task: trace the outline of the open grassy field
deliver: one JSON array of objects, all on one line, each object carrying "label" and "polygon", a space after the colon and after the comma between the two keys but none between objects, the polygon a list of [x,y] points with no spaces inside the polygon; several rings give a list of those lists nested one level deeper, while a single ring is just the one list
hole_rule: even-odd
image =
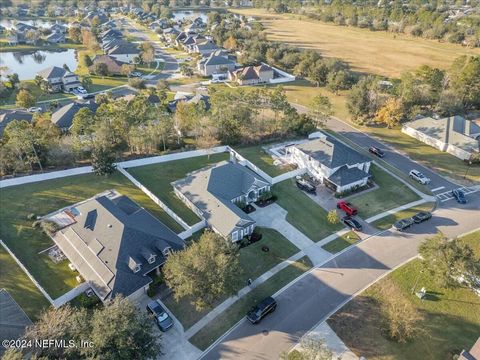
[{"label": "open grassy field", "polygon": [[[245,280],[241,287],[245,286],[247,279],[255,279],[275,266],[298,252],[300,250],[274,229],[256,227],[258,232],[262,233],[262,240],[241,249],[240,252],[240,262],[244,272],[243,276]],[[177,301],[171,296],[163,300],[164,304],[174,313],[186,330],[197,322],[213,308],[209,308],[202,311],[197,311],[190,303],[187,298]],[[262,246],[268,246],[270,250],[267,252],[262,251]],[[221,303],[224,299],[220,299],[217,303]]]},{"label": "open grassy field", "polygon": [[353,27],[338,26],[309,19],[303,16],[288,14],[277,14],[261,9],[235,9],[231,11],[245,15],[259,17],[266,30],[267,38],[274,41],[284,42],[295,47],[318,50],[323,56],[340,58],[348,62],[354,70],[376,74],[389,77],[399,77],[401,73],[425,64],[441,68],[447,68],[456,57],[465,54],[480,54],[480,49],[469,49],[458,45],[419,38],[405,35],[379,31],[375,32]]},{"label": "open grassy field", "polygon": [[420,199],[420,197],[404,184],[392,176],[375,165],[373,163],[370,169],[374,181],[378,186],[377,190],[370,191],[363,194],[355,195],[347,198],[359,210],[358,215],[364,219],[365,219],[378,214],[384,211],[393,209],[397,207]]},{"label": "open grassy field", "polygon": [[[329,324],[351,350],[357,354],[373,360],[393,360],[408,359],[443,360],[452,359],[454,354],[459,354],[462,349],[470,349],[480,334],[480,302],[479,297],[466,288],[448,289],[439,287],[428,272],[420,273],[420,260],[415,260],[396,270],[376,284],[369,288],[345,306],[328,320]],[[383,334],[382,317],[380,309],[380,303],[385,295],[382,291],[385,282],[393,283],[398,290],[396,295],[403,297],[413,304],[423,316],[424,320],[418,324],[421,332],[412,341],[400,344],[386,339]],[[478,231],[462,239],[473,247],[480,255],[480,232]],[[417,290],[424,286],[427,290],[427,297],[422,301],[412,294],[411,289],[420,274]]]},{"label": "open grassy field", "polygon": [[220,154],[214,154],[209,157],[203,156],[180,160],[132,168],[128,170],[132,175],[152,192],[186,222],[190,225],[196,224],[199,220],[198,216],[192,211],[175,195],[171,182],[184,178],[190,172],[221,161],[229,159],[229,154],[224,153]]},{"label": "open grassy field", "polygon": [[273,276],[265,282],[237,301],[234,304],[212,321],[189,340],[193,344],[202,350],[204,350],[225,332],[233,326],[244,317],[250,308],[266,297],[270,296],[306,271],[310,269],[312,265],[306,256],[285,268]]},{"label": "open grassy field", "polygon": [[338,237],[335,239],[322,246],[323,249],[333,254],[337,253],[355,243],[359,241],[360,237],[353,231],[349,231],[343,235]]},{"label": "open grassy field", "polygon": [[286,165],[284,166],[277,166],[273,164],[274,160],[268,153],[264,151],[262,147],[264,144],[258,145],[243,147],[235,147],[234,149],[244,157],[269,175],[273,177],[277,176],[294,169],[294,167]]},{"label": "open grassy field", "polygon": [[48,301],[32,282],[15,261],[4,248],[0,246],[0,288],[6,289],[9,293],[22,308],[32,321],[35,321],[39,316],[42,310],[46,309],[50,304]]},{"label": "open grassy field", "polygon": [[426,203],[392,214],[387,216],[372,223],[372,225],[379,229],[384,230],[388,229],[398,220],[411,217],[417,213],[421,211],[431,211],[435,203]]},{"label": "open grassy field", "polygon": [[277,203],[288,212],[286,220],[312,240],[316,242],[337,231],[342,230],[343,224],[332,224],[327,221],[327,211],[322,208],[297,187],[294,179],[289,179],[276,184],[272,188],[273,193],[278,197]]},{"label": "open grassy field", "polygon": [[149,198],[126,178],[118,172],[109,177],[98,177],[92,174],[82,175],[0,189],[0,196],[2,204],[0,208],[0,237],[22,262],[35,278],[54,299],[77,285],[75,278],[76,274],[69,270],[67,260],[55,266],[47,255],[38,255],[39,252],[51,246],[53,242],[49,237],[31,226],[33,221],[27,219],[28,214],[43,215],[88,198],[105,190],[115,189],[138,203],[175,231],[179,232],[183,230],[180,226]]}]

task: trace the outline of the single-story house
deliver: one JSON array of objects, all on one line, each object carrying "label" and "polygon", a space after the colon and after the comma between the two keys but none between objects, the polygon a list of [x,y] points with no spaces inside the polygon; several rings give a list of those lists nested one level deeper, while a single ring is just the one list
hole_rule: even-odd
[{"label": "single-story house", "polygon": [[[4,289],[0,289],[0,339],[16,340],[21,338],[24,334],[27,326],[32,325],[32,322],[23,310],[8,292]],[[0,344],[0,357],[6,350],[4,346]]]},{"label": "single-story house", "polygon": [[135,298],[145,293],[152,281],[150,274],[158,273],[160,268],[165,262],[171,251],[181,250],[184,246],[184,241],[165,225],[139,205],[126,196],[120,194],[113,190],[96,195],[89,199],[65,208],[44,217],[44,219],[56,223],[59,229],[51,236],[55,243],[102,301],[106,301],[120,294],[129,298]]},{"label": "single-story house", "polygon": [[262,64],[258,66],[249,66],[239,69],[233,71],[229,71],[229,80],[236,82],[240,85],[252,85],[265,83],[269,83],[274,77],[274,71],[269,65]]},{"label": "single-story house", "polygon": [[366,185],[371,176],[369,172],[371,160],[353,149],[333,138],[325,134],[320,132],[318,138],[286,147],[286,159],[300,168],[305,169],[315,178],[329,188],[338,193],[342,193]]},{"label": "single-story house", "polygon": [[56,92],[63,91],[70,92],[77,87],[82,86],[78,76],[74,73],[63,68],[55,66],[52,66],[41,71],[36,74],[39,75],[46,81],[48,88],[49,92]]},{"label": "single-story house", "polygon": [[114,75],[121,74],[122,72],[122,66],[126,64],[128,64],[117,60],[113,57],[108,55],[97,55],[93,58],[92,63],[94,64],[89,67],[89,70],[92,74],[95,70],[95,65],[101,63],[106,64],[109,73]]},{"label": "single-story house", "polygon": [[15,120],[19,120],[20,121],[24,120],[28,122],[32,122],[33,116],[33,114],[29,112],[22,110],[7,110],[7,111],[1,114],[0,115],[0,137],[3,136],[3,133],[7,125],[11,122]]},{"label": "single-story house", "polygon": [[206,222],[208,226],[221,235],[234,241],[240,241],[246,236],[252,234],[255,227],[255,221],[238,207],[237,203],[251,203],[257,201],[261,194],[270,190],[270,184],[264,179],[248,168],[237,163],[223,161],[217,164],[190,173],[186,178],[172,183],[176,195],[190,208]]},{"label": "single-story house", "polygon": [[74,117],[80,109],[85,108],[90,109],[94,114],[98,108],[98,104],[93,101],[87,101],[85,102],[73,102],[61,107],[53,113],[51,117],[51,121],[59,128],[63,131],[67,131],[72,127]]},{"label": "single-story house", "polygon": [[470,158],[473,152],[480,152],[480,127],[476,122],[457,115],[440,119],[436,119],[429,117],[424,117],[404,124],[402,128],[402,132],[444,152],[448,152],[460,159],[465,160]]},{"label": "single-story house", "polygon": [[126,42],[121,43],[123,44],[119,44],[108,50],[107,54],[112,57],[119,61],[126,63],[133,63],[133,59],[138,56],[139,56],[140,52],[137,45]]}]

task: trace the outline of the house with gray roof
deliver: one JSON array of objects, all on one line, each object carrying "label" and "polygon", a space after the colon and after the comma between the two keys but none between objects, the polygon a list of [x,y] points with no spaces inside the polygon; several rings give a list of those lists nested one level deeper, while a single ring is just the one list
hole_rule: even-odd
[{"label": "house with gray roof", "polygon": [[[16,340],[22,337],[25,333],[26,327],[32,325],[32,322],[23,310],[8,292],[6,289],[0,289],[0,339]],[[0,344],[0,357],[6,349]]]},{"label": "house with gray roof", "polygon": [[317,138],[304,142],[286,147],[286,159],[300,168],[306,169],[310,174],[326,186],[337,193],[342,193],[366,185],[371,176],[369,172],[371,160],[348,146],[329,136],[319,131]]},{"label": "house with gray roof", "polygon": [[45,81],[47,85],[48,91],[52,92],[56,92],[63,91],[70,92],[77,87],[81,86],[81,82],[76,74],[61,67],[53,66],[38,72],[37,75],[41,76]]},{"label": "house with gray roof", "polygon": [[126,297],[134,298],[144,293],[152,281],[151,275],[157,272],[172,251],[181,250],[184,246],[184,241],[165,225],[152,215],[129,198],[120,194],[114,190],[110,190],[79,203],[67,207],[44,217],[44,219],[55,223],[58,229],[52,236],[53,240],[83,278],[102,301],[106,301],[120,294]]},{"label": "house with gray roof", "polygon": [[28,122],[32,122],[33,116],[33,114],[29,112],[22,110],[8,110],[0,114],[0,137],[3,136],[3,133],[7,125],[11,122],[15,120],[21,121],[24,120]]},{"label": "house with gray roof", "polygon": [[240,241],[246,236],[252,234],[256,222],[239,207],[237,203],[251,203],[257,201],[260,195],[270,190],[270,183],[248,168],[237,163],[224,161],[214,165],[192,172],[185,178],[172,183],[176,195],[190,208],[206,222],[208,226],[221,235],[234,241]]},{"label": "house with gray roof", "polygon": [[423,117],[404,124],[402,128],[402,132],[444,152],[448,152],[460,159],[465,160],[469,159],[473,153],[480,151],[480,125],[473,121],[458,115],[439,119],[428,117]]},{"label": "house with gray roof", "polygon": [[112,57],[119,61],[126,63],[133,63],[133,59],[138,56],[139,56],[140,52],[137,45],[124,41],[120,42],[122,43],[117,44],[108,50],[107,54]]},{"label": "house with gray roof", "polygon": [[56,44],[61,43],[65,43],[66,39],[64,34],[60,32],[53,32],[44,39],[49,43]]},{"label": "house with gray roof", "polygon": [[207,57],[200,59],[197,64],[197,68],[198,72],[204,76],[210,76],[214,74],[226,74],[236,68],[236,62],[224,51],[216,50]]},{"label": "house with gray roof", "polygon": [[72,127],[74,117],[80,109],[84,108],[88,108],[94,114],[99,106],[93,101],[87,101],[85,102],[73,102],[61,107],[53,113],[51,117],[51,121],[64,132],[68,131]]}]

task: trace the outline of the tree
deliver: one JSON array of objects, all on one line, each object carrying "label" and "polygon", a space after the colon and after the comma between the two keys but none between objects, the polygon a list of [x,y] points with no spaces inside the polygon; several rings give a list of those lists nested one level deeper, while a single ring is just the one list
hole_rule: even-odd
[{"label": "tree", "polygon": [[93,112],[89,108],[85,107],[79,110],[73,117],[72,126],[70,130],[72,134],[77,135],[89,135],[94,132],[94,128],[93,128],[95,121]]},{"label": "tree", "polygon": [[391,97],[393,98],[388,99],[384,105],[378,110],[375,116],[375,122],[386,125],[389,129],[397,125],[401,122],[404,117],[404,108],[402,103],[400,99],[395,98]]},{"label": "tree", "polygon": [[155,50],[151,42],[143,42],[140,47],[140,55],[142,62],[149,65],[154,61],[155,57]]},{"label": "tree", "polygon": [[182,75],[189,77],[193,76],[194,73],[192,67],[186,63],[181,63],[180,66],[180,71]]},{"label": "tree", "polygon": [[375,78],[371,77],[362,77],[357,84],[354,85],[350,91],[347,96],[347,107],[350,113],[355,120],[361,120],[369,117],[376,112],[377,108],[377,97],[374,89]]},{"label": "tree", "polygon": [[283,353],[280,358],[283,360],[331,360],[333,355],[326,345],[324,340],[320,336],[316,335],[307,335],[302,338],[300,342],[300,349],[295,349],[289,353]]},{"label": "tree", "polygon": [[327,215],[327,221],[332,224],[338,224],[340,221],[339,217],[336,210],[334,209],[333,209],[329,211]]},{"label": "tree", "polygon": [[448,77],[450,82],[450,86],[453,91],[459,95],[465,107],[469,108],[474,107],[480,107],[480,56],[468,56],[464,55],[456,59],[448,72]]},{"label": "tree", "polygon": [[456,238],[450,241],[440,233],[420,243],[419,252],[423,259],[422,263],[425,269],[434,276],[439,285],[449,287],[457,287],[463,284],[469,287],[480,289],[480,285],[478,279],[480,279],[480,259],[475,256],[473,249]]},{"label": "tree", "polygon": [[127,76],[132,72],[134,71],[135,67],[133,64],[123,64],[121,67],[121,74],[125,76]]},{"label": "tree", "polygon": [[82,86],[86,89],[90,89],[90,87],[93,83],[91,77],[87,75],[86,75],[81,78],[81,80]]},{"label": "tree", "polygon": [[79,43],[82,41],[82,37],[81,28],[77,26],[71,26],[68,31],[69,37],[74,43]]},{"label": "tree", "polygon": [[83,54],[82,57],[82,62],[85,67],[89,67],[93,65],[93,63],[89,55],[87,54]]},{"label": "tree", "polygon": [[18,93],[16,97],[16,105],[20,107],[27,108],[31,107],[35,105],[36,101],[35,97],[29,91],[25,89],[21,89]]},{"label": "tree", "polygon": [[19,77],[17,73],[12,73],[14,74],[8,74],[7,77],[9,84],[10,82],[11,88],[13,88],[18,84],[20,83]]},{"label": "tree", "polygon": [[324,127],[325,123],[332,114],[332,105],[328,97],[320,95],[316,95],[312,100],[310,107],[310,113],[311,117],[315,120],[317,127]]},{"label": "tree", "polygon": [[40,75],[36,75],[34,81],[36,85],[40,88],[42,87],[44,80],[42,76]]},{"label": "tree", "polygon": [[227,49],[232,50],[236,49],[238,45],[237,46],[237,42],[235,38],[236,37],[231,36],[223,43],[223,47]]},{"label": "tree", "polygon": [[104,145],[95,144],[92,151],[92,160],[91,158],[92,163],[93,171],[96,175],[103,176],[107,176],[111,174],[115,171],[116,167],[115,163],[116,159],[114,151],[110,148]]},{"label": "tree", "polygon": [[188,298],[198,311],[213,305],[221,297],[235,294],[241,282],[242,270],[239,260],[239,248],[230,241],[213,232],[207,232],[185,249],[169,255],[163,269],[164,274],[167,285],[173,290],[175,299]]},{"label": "tree", "polygon": [[108,68],[107,64],[103,63],[96,63],[94,66],[94,73],[101,76],[108,76],[109,74]]}]

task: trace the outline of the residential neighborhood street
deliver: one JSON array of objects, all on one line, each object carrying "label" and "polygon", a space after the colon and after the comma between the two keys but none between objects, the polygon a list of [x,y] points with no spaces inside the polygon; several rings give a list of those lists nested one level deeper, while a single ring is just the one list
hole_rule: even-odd
[{"label": "residential neighborhood street", "polygon": [[478,217],[480,206],[480,194],[470,195],[467,205],[460,205],[452,201],[446,203],[436,211],[431,221],[418,225],[403,233],[393,232],[389,230],[352,247],[300,279],[275,297],[278,303],[277,310],[257,325],[252,325],[244,319],[228,334],[204,353],[201,359],[277,359],[282,352],[290,349],[307,332],[317,324],[325,320],[352,297],[388,272],[416,256],[419,243],[424,239],[440,231],[451,238],[478,228]]}]

